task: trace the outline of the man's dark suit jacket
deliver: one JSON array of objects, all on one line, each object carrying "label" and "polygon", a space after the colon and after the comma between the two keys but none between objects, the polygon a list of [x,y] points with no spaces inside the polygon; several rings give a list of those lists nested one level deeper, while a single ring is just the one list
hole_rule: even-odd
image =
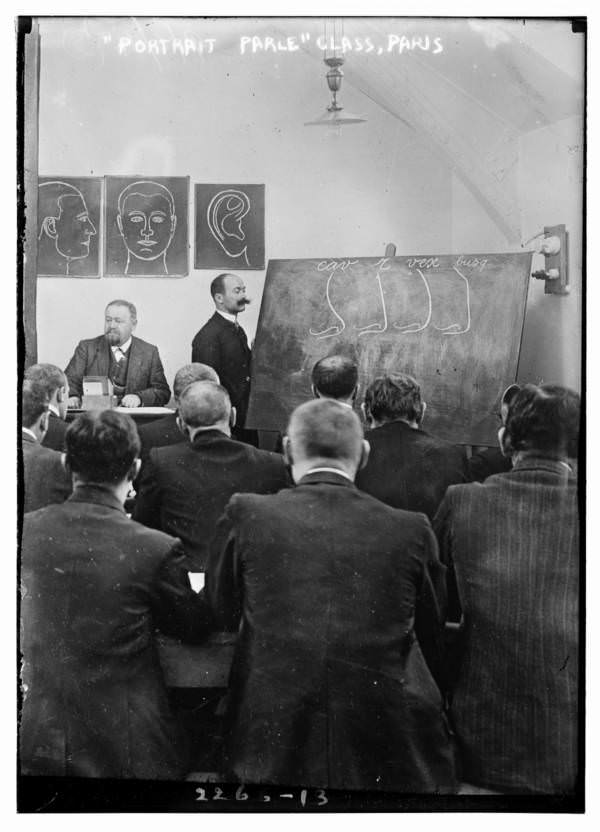
[{"label": "man's dark suit jacket", "polygon": [[241,429],[245,424],[250,391],[251,353],[243,328],[226,319],[216,311],[206,324],[199,331],[192,341],[192,362],[200,362],[210,366],[218,373],[222,386],[228,391],[232,404],[237,410],[237,424]]},{"label": "man's dark suit jacket", "polygon": [[366,467],[357,473],[356,486],[391,506],[425,513],[431,520],[449,485],[468,481],[465,453],[461,448],[431,435],[420,429],[414,429],[402,421],[394,421],[371,430],[365,436],[372,448]]},{"label": "man's dark suit jacket", "polygon": [[65,435],[68,427],[65,421],[51,411],[49,411],[49,418],[48,429],[41,443],[44,447],[50,448],[58,451],[62,453],[65,449]]},{"label": "man's dark suit jacket", "polygon": [[577,774],[579,541],[576,484],[566,467],[556,460],[531,457],[516,463],[512,471],[488,477],[484,483],[450,487],[434,521],[440,543],[442,560],[453,566],[465,620],[465,649],[452,704],[452,714],[463,754],[464,780],[491,790],[528,793],[553,793],[572,792]]},{"label": "man's dark suit jacket", "polygon": [[482,482],[490,476],[494,474],[510,471],[512,467],[512,463],[511,458],[503,455],[499,448],[490,447],[484,450],[475,452],[468,460],[469,481],[475,481]]},{"label": "man's dark suit jacket", "polygon": [[[125,394],[138,394],[144,406],[159,406],[167,404],[170,398],[170,389],[166,380],[157,347],[133,336],[130,348]],[[70,395],[81,397],[83,377],[87,375],[96,376],[108,376],[110,367],[111,353],[110,347],[104,335],[95,338],[80,341],[65,371],[69,383]]]},{"label": "man's dark suit jacket", "polygon": [[22,433],[22,447],[24,498],[24,512],[30,512],[54,503],[62,503],[70,494],[72,489],[71,478],[66,472],[61,461],[61,454],[54,450],[44,447],[27,434]]},{"label": "man's dark suit jacket", "polygon": [[138,432],[141,443],[140,457],[144,463],[147,459],[151,450],[156,447],[162,447],[189,441],[187,437],[182,434],[178,427],[176,421],[177,415],[175,412],[147,423],[138,425]]},{"label": "man's dark suit jacket", "polygon": [[422,515],[393,509],[358,490],[350,481],[337,473],[315,472],[304,477],[296,487],[271,496],[237,494],[230,500],[213,542],[206,574],[207,598],[220,625],[236,631],[241,615],[241,627],[231,672],[227,709],[226,774],[242,781],[346,789],[382,789],[405,791],[448,791],[454,788],[454,762],[441,696],[424,655],[437,665],[444,604],[444,569],[438,559],[436,542],[429,521]]},{"label": "man's dark suit jacket", "polygon": [[151,450],[148,460],[142,471],[133,516],[138,521],[178,537],[183,541],[191,571],[204,571],[210,542],[219,519],[230,497],[236,492],[272,493],[291,484],[283,459],[279,454],[259,450],[231,439],[217,429],[196,434],[194,441]]},{"label": "man's dark suit jacket", "polygon": [[114,495],[100,487],[78,487],[68,502],[37,511],[24,517],[21,572],[21,648],[24,658],[23,681],[26,686],[20,736],[22,773],[36,775],[154,779],[168,779],[182,777],[187,769],[170,708],[154,641],[155,626],[171,635],[190,640],[202,639],[210,624],[205,605],[189,586],[180,542],[129,520]]}]

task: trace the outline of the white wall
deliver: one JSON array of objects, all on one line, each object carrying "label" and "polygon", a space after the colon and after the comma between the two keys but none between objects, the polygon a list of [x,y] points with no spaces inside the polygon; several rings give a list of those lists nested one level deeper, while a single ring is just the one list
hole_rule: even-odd
[{"label": "white wall", "polygon": [[[413,132],[349,87],[343,89],[343,105],[368,117],[368,124],[347,127],[339,138],[302,124],[323,112],[328,100],[323,64],[300,52],[288,55],[240,57],[235,51],[207,56],[118,56],[114,41],[106,47],[102,32],[110,32],[113,39],[131,30],[131,21],[45,20],[41,27],[40,132],[39,175],[75,176],[112,174],[187,175],[194,182],[266,183],[266,258],[382,255],[387,242],[396,242],[399,253],[438,252],[450,249],[450,170],[421,148]],[[180,365],[189,361],[191,338],[212,313],[208,285],[217,272],[193,270],[193,247],[190,253],[190,276],[183,278],[38,279],[38,359],[65,366],[78,340],[101,332],[104,305],[115,296],[132,300],[139,308],[138,336],[158,345],[169,381]],[[256,327],[265,272],[246,271],[241,273],[255,302],[244,313],[244,327],[252,339]],[[190,209],[190,242],[193,246],[193,213]],[[190,26],[179,21],[170,21],[173,27]]]}]

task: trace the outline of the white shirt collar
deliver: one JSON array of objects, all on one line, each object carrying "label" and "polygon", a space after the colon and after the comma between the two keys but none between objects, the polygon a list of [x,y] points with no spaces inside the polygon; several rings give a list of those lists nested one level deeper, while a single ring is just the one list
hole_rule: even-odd
[{"label": "white shirt collar", "polygon": [[227,312],[216,309],[216,312],[219,314],[227,320],[233,323],[237,323],[237,315],[234,315]]},{"label": "white shirt collar", "polygon": [[304,477],[310,474],[325,472],[334,473],[344,477],[351,482],[355,481],[345,472],[340,469],[329,467],[316,467],[308,470],[303,476]]},{"label": "white shirt collar", "polygon": [[130,347],[132,342],[132,336],[130,336],[128,340],[123,344],[119,346],[115,346],[111,345],[111,349],[114,355],[116,350],[120,350],[124,354],[126,354]]},{"label": "white shirt collar", "polygon": [[56,406],[51,403],[49,405],[49,411],[60,418],[61,418],[60,412],[59,411],[56,407]]},{"label": "white shirt collar", "polygon": [[27,434],[33,438],[35,442],[39,442],[37,436],[31,430],[25,427],[22,427],[22,432]]}]

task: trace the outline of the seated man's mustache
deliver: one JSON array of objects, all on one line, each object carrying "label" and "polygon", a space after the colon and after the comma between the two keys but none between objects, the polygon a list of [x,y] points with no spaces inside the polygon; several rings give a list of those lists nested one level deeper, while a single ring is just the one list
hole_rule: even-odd
[{"label": "seated man's mustache", "polygon": [[238,301],[238,302],[245,305],[252,303],[252,300],[248,298],[243,298]]}]

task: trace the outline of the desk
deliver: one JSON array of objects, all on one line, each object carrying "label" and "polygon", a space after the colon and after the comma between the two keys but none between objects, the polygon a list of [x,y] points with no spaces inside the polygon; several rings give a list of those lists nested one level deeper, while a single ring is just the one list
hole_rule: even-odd
[{"label": "desk", "polygon": [[237,634],[229,632],[212,633],[203,644],[197,645],[184,644],[178,640],[161,634],[156,635],[159,657],[168,688],[226,688],[228,680]]},{"label": "desk", "polygon": [[[126,414],[132,417],[136,423],[138,422],[143,423],[155,420],[169,414],[174,413],[173,409],[165,407],[150,407],[131,408],[117,407],[113,409],[117,412]],[[80,408],[75,409],[70,409],[67,411],[66,422],[72,422],[77,416],[86,411]]]}]

